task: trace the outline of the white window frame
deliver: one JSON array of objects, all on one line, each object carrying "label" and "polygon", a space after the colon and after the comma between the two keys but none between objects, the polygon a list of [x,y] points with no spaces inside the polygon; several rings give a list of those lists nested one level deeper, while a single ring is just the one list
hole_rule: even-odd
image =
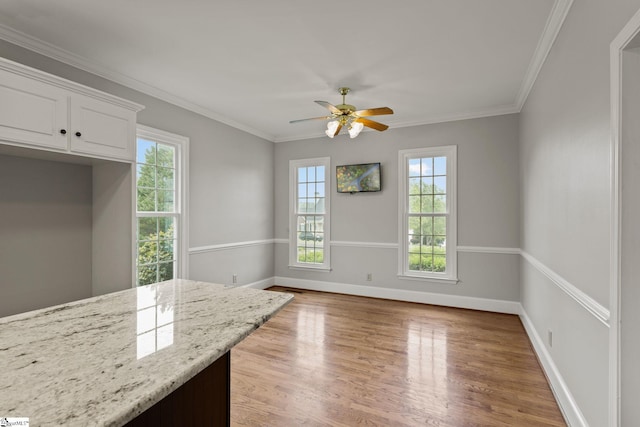
[{"label": "white window frame", "polygon": [[[132,166],[133,180],[133,228],[134,232],[133,245],[133,252],[134,256],[132,286],[137,287],[137,221],[139,217],[150,216],[170,216],[176,218],[177,229],[175,230],[177,238],[175,251],[177,259],[173,277],[185,279],[189,277],[189,242],[188,215],[189,185],[188,181],[189,173],[189,138],[154,128],[138,124],[136,130],[136,145],[135,149],[136,159]],[[140,138],[175,147],[176,159],[175,163],[176,169],[175,184],[176,192],[174,200],[176,211],[172,213],[150,213],[137,211],[137,138]]]},{"label": "white window frame", "polygon": [[[399,200],[398,204],[399,208],[399,227],[398,274],[399,278],[434,281],[442,283],[457,283],[457,208],[457,145],[421,148],[404,150],[399,150],[399,164],[398,168],[399,174]],[[410,159],[421,158],[426,157],[446,157],[447,161],[446,187],[446,212],[442,215],[447,217],[446,240],[446,268],[444,272],[422,272],[409,270],[409,199],[409,168],[408,164]]]},{"label": "white window frame", "polygon": [[[330,157],[317,158],[290,160],[289,167],[289,213],[289,268],[297,269],[327,271],[331,271],[330,262],[330,232],[331,192],[332,172],[330,168]],[[324,236],[322,241],[323,247],[323,263],[302,263],[297,261],[297,221],[299,215],[306,215],[298,212],[298,182],[297,171],[299,167],[324,166],[325,170],[325,214],[313,214],[315,215],[324,215]]]}]

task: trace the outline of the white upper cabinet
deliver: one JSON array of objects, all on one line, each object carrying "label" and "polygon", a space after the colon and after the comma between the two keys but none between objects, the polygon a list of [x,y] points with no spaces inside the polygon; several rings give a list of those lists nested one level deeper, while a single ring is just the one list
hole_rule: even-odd
[{"label": "white upper cabinet", "polygon": [[110,95],[4,59],[0,58],[0,143],[62,152],[84,156],[133,162],[135,158],[135,142],[136,114],[143,106]]},{"label": "white upper cabinet", "polygon": [[67,150],[68,141],[66,132],[68,117],[67,105],[68,101],[68,93],[63,89],[29,78],[0,70],[0,139],[59,150]]},{"label": "white upper cabinet", "polygon": [[134,160],[135,156],[136,112],[129,110],[85,96],[76,95],[71,97],[70,112],[71,121],[70,130],[70,151],[92,155]]}]

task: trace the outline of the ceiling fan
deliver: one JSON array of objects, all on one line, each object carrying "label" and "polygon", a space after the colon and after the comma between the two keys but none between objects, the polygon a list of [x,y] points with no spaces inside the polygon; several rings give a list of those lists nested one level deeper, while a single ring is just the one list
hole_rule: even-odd
[{"label": "ceiling fan", "polygon": [[331,138],[335,137],[344,126],[348,126],[348,131],[351,138],[355,138],[365,126],[380,131],[388,129],[387,125],[368,119],[365,117],[381,115],[393,114],[393,110],[387,107],[382,107],[370,109],[356,110],[356,107],[345,102],[345,98],[351,89],[347,87],[341,87],[338,92],[343,96],[342,103],[335,106],[325,101],[314,101],[318,104],[328,109],[332,115],[289,121],[293,123],[312,120],[330,120],[327,124],[327,130],[324,132]]}]

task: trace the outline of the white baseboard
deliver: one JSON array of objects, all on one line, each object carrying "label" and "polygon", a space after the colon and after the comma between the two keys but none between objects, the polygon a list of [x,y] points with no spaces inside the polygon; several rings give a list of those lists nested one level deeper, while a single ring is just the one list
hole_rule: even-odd
[{"label": "white baseboard", "polygon": [[527,314],[525,310],[521,307],[520,317],[527,333],[549,382],[554,395],[567,424],[571,427],[587,427],[589,426],[573,396],[553,360],[544,343]]},{"label": "white baseboard", "polygon": [[275,282],[275,278],[271,277],[263,280],[243,285],[237,286],[239,287],[246,288],[250,288],[262,290],[266,289],[272,286],[274,286]]},{"label": "white baseboard", "polygon": [[282,277],[275,277],[273,282],[277,285],[294,288],[319,291],[386,299],[420,303],[487,311],[511,314],[520,314],[520,302],[451,295],[405,290],[339,283],[307,280]]}]

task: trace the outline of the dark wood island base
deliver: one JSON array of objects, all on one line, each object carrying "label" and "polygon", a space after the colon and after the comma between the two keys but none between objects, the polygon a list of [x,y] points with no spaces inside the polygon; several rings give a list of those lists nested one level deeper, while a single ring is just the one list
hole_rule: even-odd
[{"label": "dark wood island base", "polygon": [[164,427],[187,426],[193,427],[206,426],[230,426],[230,352],[227,352],[211,365],[150,408],[125,425],[129,427]]}]

